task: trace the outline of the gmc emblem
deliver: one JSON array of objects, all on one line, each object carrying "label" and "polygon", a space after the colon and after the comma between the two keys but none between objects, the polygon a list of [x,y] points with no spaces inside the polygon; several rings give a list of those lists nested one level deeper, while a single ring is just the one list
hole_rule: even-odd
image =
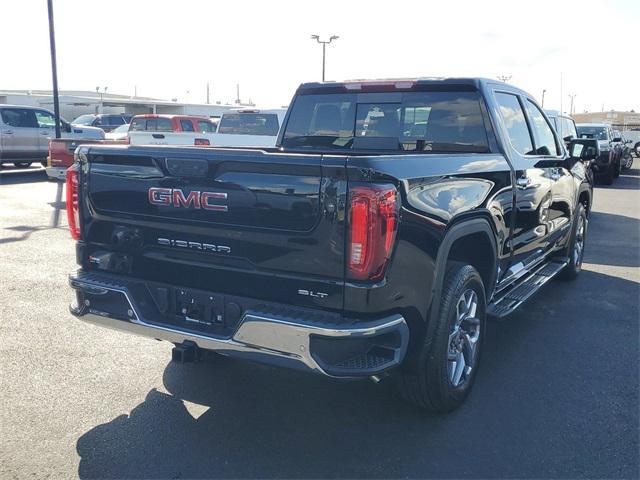
[{"label": "gmc emblem", "polygon": [[148,190],[148,199],[150,204],[162,206],[172,206],[175,208],[200,209],[222,212],[228,212],[228,206],[214,203],[215,200],[227,200],[227,193],[215,192],[190,191],[186,197],[181,189],[177,189],[153,187]]}]

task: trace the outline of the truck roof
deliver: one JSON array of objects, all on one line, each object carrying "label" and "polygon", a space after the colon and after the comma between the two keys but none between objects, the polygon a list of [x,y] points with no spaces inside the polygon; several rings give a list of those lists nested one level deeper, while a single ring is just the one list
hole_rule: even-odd
[{"label": "truck roof", "polygon": [[575,124],[579,127],[581,126],[588,127],[610,127],[611,125],[606,123],[598,122],[600,123],[595,122],[597,123],[579,123]]},{"label": "truck roof", "polygon": [[209,117],[202,115],[177,114],[155,114],[152,113],[148,114],[137,114],[133,117],[138,118],[169,118],[167,119],[182,118],[186,119],[193,118],[211,120]]},{"label": "truck roof", "polygon": [[486,85],[504,85],[504,89],[530,95],[526,92],[510,84],[494,79],[479,77],[416,77],[414,78],[363,79],[346,80],[337,82],[333,81],[304,83],[299,86],[297,93],[310,93],[314,92],[335,93],[355,92],[365,90],[369,92],[408,91],[418,91],[432,87],[445,87],[467,88],[475,90],[479,90]]}]

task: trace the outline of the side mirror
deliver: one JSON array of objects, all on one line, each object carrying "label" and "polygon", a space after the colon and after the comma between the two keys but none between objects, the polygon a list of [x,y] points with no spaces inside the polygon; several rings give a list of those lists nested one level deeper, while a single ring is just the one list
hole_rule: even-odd
[{"label": "side mirror", "polygon": [[70,133],[71,131],[71,126],[69,123],[62,121],[61,122],[61,130],[66,131],[64,132]]},{"label": "side mirror", "polygon": [[567,143],[571,142],[574,138],[573,135],[569,135],[563,138],[563,140]]},{"label": "side mirror", "polygon": [[598,142],[596,139],[586,139],[572,139],[569,145],[569,153],[571,158],[585,162],[595,160],[599,156],[600,152]]}]

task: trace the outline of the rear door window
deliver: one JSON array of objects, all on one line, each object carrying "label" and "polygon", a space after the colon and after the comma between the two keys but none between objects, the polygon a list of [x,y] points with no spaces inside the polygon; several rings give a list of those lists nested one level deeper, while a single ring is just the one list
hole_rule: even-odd
[{"label": "rear door window", "polygon": [[187,119],[182,119],[181,121],[180,119],[180,124],[182,131],[189,132],[194,132],[194,129],[192,121]]},{"label": "rear door window", "polygon": [[51,128],[55,127],[55,117],[51,113],[44,111],[36,111],[35,114],[38,124],[39,128]]},{"label": "rear door window", "polygon": [[110,126],[114,126],[116,127],[126,123],[122,117],[118,115],[112,115],[114,116],[109,116],[104,118],[105,121],[104,124]]},{"label": "rear door window", "polygon": [[133,131],[144,131],[148,128],[146,127],[147,119],[145,118],[133,118],[130,124],[130,130]]},{"label": "rear door window", "polygon": [[19,108],[3,108],[0,112],[4,124],[14,127],[31,128],[38,128],[39,126],[34,110]]},{"label": "rear door window", "polygon": [[552,128],[546,120],[540,109],[534,103],[527,99],[526,104],[528,113],[532,123],[535,141],[535,155],[549,155],[556,156],[560,154]]},{"label": "rear door window", "polygon": [[260,113],[229,113],[222,116],[218,129],[218,133],[223,134],[249,135],[270,136],[277,136],[279,128],[279,122],[276,114]]},{"label": "rear door window", "polygon": [[506,128],[511,143],[514,149],[521,154],[526,155],[530,155],[534,154],[532,138],[527,124],[525,115],[517,96],[509,93],[498,92],[495,94],[501,116]]},{"label": "rear door window", "polygon": [[576,129],[575,124],[571,119],[565,117],[561,117],[561,123],[562,127],[561,136],[563,139],[567,137],[577,138],[578,136]]},{"label": "rear door window", "polygon": [[202,120],[198,121],[198,128],[200,132],[205,133],[210,133],[214,131],[214,125],[210,122],[205,120]]}]

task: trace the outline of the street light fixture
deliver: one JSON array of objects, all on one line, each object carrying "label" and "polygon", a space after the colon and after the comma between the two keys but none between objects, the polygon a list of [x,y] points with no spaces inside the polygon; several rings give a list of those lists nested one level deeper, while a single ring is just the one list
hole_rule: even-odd
[{"label": "street light fixture", "polygon": [[322,81],[325,82],[325,71],[326,49],[326,45],[331,43],[334,40],[338,40],[339,36],[333,35],[327,40],[321,40],[319,35],[311,35],[311,39],[315,39],[318,43],[322,44]]},{"label": "street light fixture", "polygon": [[542,94],[542,96],[541,107],[544,108],[544,104],[546,89],[543,89]]},{"label": "street light fixture", "polygon": [[100,87],[98,86],[96,86],[96,92],[100,94],[100,107],[99,105],[100,111],[95,113],[104,113],[103,96],[103,94],[106,94],[108,89],[108,85],[104,87],[104,92],[100,92]]}]

